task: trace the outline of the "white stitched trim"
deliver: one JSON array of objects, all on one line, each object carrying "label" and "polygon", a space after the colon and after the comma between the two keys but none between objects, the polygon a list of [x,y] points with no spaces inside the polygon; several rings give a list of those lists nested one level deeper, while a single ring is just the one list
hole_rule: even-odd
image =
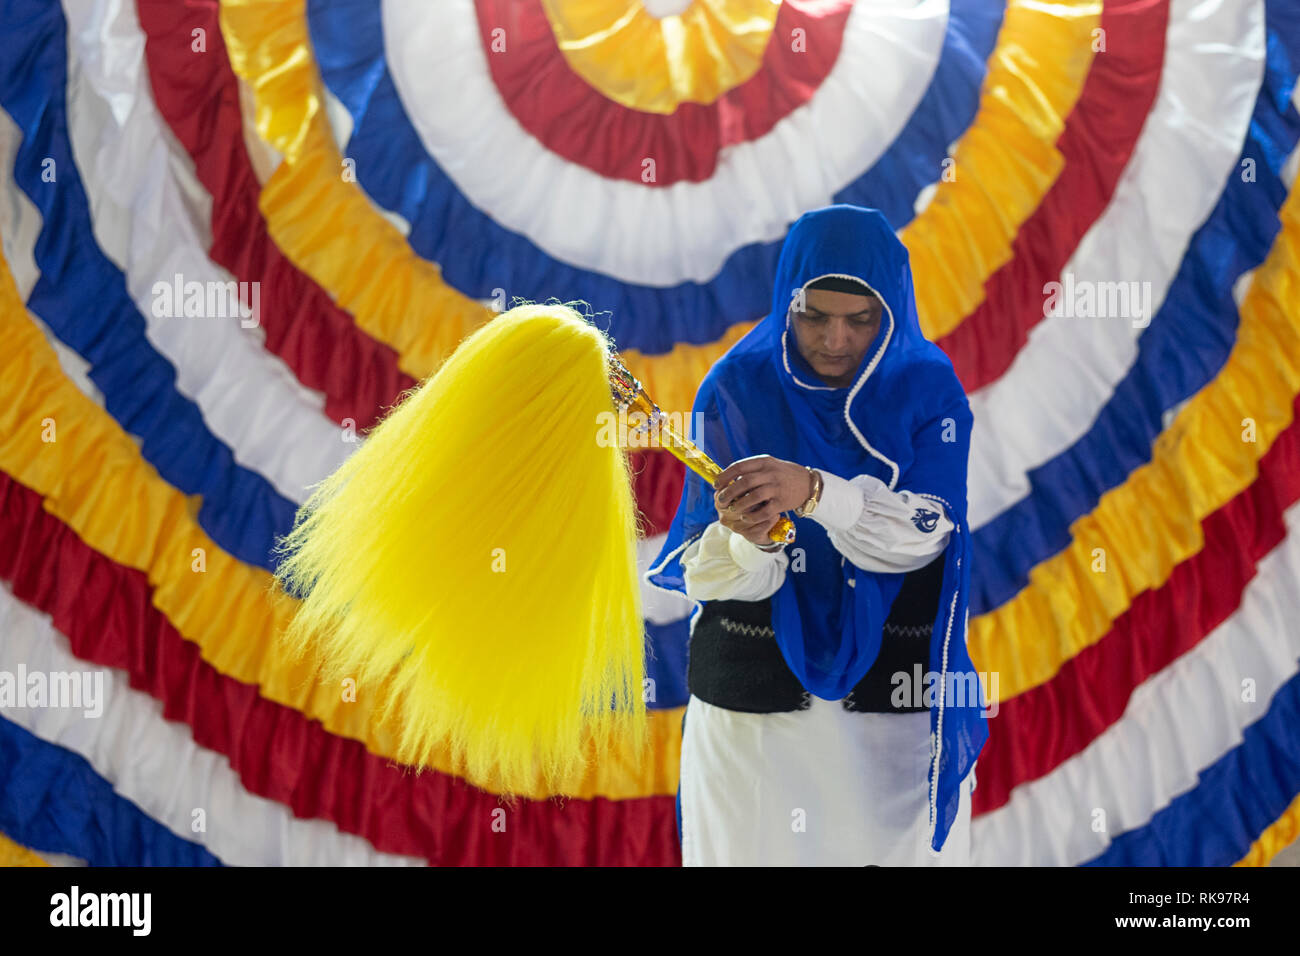
[{"label": "white stitched trim", "polygon": [[936,732],[935,751],[933,756],[934,770],[934,778],[931,785],[930,802],[930,837],[932,843],[937,823],[937,787],[942,748],[942,735],[945,699],[947,694],[946,675],[949,642],[959,593],[955,590],[950,610],[949,618],[945,631],[940,679],[941,688],[938,721]]},{"label": "white stitched trim", "polygon": [[720,626],[727,631],[757,637],[774,636],[774,631],[771,627],[759,625],[749,625],[723,617],[719,619]]},{"label": "white stitched trim", "polygon": [[850,391],[844,406],[844,419],[849,428],[865,449],[874,457],[888,465],[891,471],[891,476],[888,486],[891,491],[895,488],[899,475],[899,469],[896,463],[877,451],[865,438],[851,418],[850,409],[852,402],[878,364],[887,348],[896,324],[890,307],[884,296],[859,277],[848,277],[861,282],[879,298],[885,312],[889,318],[889,327],[882,343],[863,374]]},{"label": "white stitched trim", "polygon": [[[929,796],[930,830],[927,846],[934,855],[932,844],[937,826],[937,787],[942,748],[942,731],[944,715],[944,706],[947,693],[946,677],[948,652],[955,611],[960,593],[960,585],[955,588],[944,637],[940,679],[941,690],[934,751],[932,758],[934,770]],[[953,511],[950,504],[940,496],[922,493],[918,493],[923,497],[941,503],[945,508],[951,521]],[[960,534],[960,528],[954,521],[954,529]],[[961,561],[959,556],[956,566],[959,570]]]},{"label": "white stitched trim", "polygon": [[[673,558],[677,556],[683,551],[695,540],[703,534],[700,532],[689,538],[685,539],[681,545],[665,556],[664,560],[658,565],[647,569],[644,576],[647,580],[649,576],[660,573]],[[662,590],[673,590],[671,589],[661,589]]]},{"label": "white stitched trim", "polygon": [[932,633],[933,625],[922,624],[901,626],[899,625],[892,625],[886,622],[882,629],[891,633],[900,634],[906,637],[920,637]]},{"label": "white stitched trim", "polygon": [[[787,308],[787,316],[785,326],[782,335],[782,346],[783,362],[785,369],[796,383],[809,390],[836,390],[832,387],[821,385],[810,385],[799,380],[790,367],[788,358],[787,339],[789,324],[789,308]],[[857,282],[874,292],[870,285],[860,278],[846,274],[828,273],[811,278],[801,286],[801,291],[806,291],[809,285],[822,279],[831,277],[840,278]],[[883,297],[876,293],[878,297],[884,305]]]},{"label": "white stitched trim", "polygon": [[[651,577],[661,572],[673,558],[681,554],[689,545],[702,536],[703,532],[699,533],[685,540],[680,546],[669,553],[659,565],[647,569],[642,578],[642,583],[659,591],[675,594],[685,594],[684,590],[680,592],[676,589],[663,587],[650,580]],[[695,610],[692,614],[697,614],[702,609],[702,604],[689,596],[684,595],[695,603]]]},{"label": "white stitched trim", "polygon": [[793,373],[788,360],[787,342],[788,328],[782,332],[782,354],[784,367],[795,383],[809,390],[835,390],[831,387],[827,386],[816,386],[807,384],[802,381]]},{"label": "white stitched trim", "polygon": [[[876,450],[865,438],[850,417],[849,410],[853,400],[882,357],[889,343],[896,324],[889,304],[877,290],[860,277],[846,274],[828,273],[810,279],[801,287],[804,291],[811,284],[825,278],[842,278],[860,283],[874,294],[881,301],[883,309],[889,320],[889,327],[882,343],[863,374],[850,391],[845,403],[843,414],[848,427],[864,448],[874,457],[889,466],[892,474],[888,486],[893,491],[899,476],[898,465]],[[788,313],[787,309],[786,329],[782,334],[782,352],[785,369],[796,383],[810,390],[835,390],[825,386],[813,386],[799,380],[790,368],[787,349]]]}]

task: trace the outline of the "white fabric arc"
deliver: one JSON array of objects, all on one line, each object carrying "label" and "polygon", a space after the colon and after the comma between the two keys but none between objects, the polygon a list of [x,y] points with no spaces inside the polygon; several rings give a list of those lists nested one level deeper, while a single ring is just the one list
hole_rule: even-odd
[{"label": "white fabric arc", "polygon": [[[1193,235],[1215,206],[1244,142],[1263,73],[1265,54],[1264,0],[1171,0],[1164,66],[1157,98],[1108,206],[1087,232],[1064,269],[1078,283],[1149,282],[1152,313],[1160,308]],[[1006,373],[969,396],[974,419],[969,468],[969,524],[978,529],[1029,493],[1028,471],[1058,456],[1085,434],[1136,358],[1140,328],[1127,318],[1084,318],[1065,314],[1045,318],[1035,326]]]},{"label": "white fabric arc", "polygon": [[69,27],[68,126],[77,166],[91,206],[94,235],[102,251],[124,272],[129,293],[145,322],[148,341],[176,368],[176,388],[197,404],[212,434],[229,446],[237,462],[265,477],[284,497],[301,504],[307,487],[335,470],[357,445],[344,440],[344,430],[324,416],[322,395],[303,386],[279,358],[264,348],[261,330],[243,329],[238,318],[157,318],[152,313],[154,282],[171,283],[177,273],[186,281],[229,283],[234,277],[208,259],[211,201],[153,102],[143,59],[144,38],[132,3],[121,0],[63,0]]},{"label": "white fabric arc", "polygon": [[682,15],[690,7],[693,0],[643,0],[642,4],[648,14],[658,19]]},{"label": "white fabric arc", "polygon": [[0,187],[0,237],[6,262],[22,301],[26,301],[40,274],[34,260],[35,244],[42,226],[42,219],[39,211],[13,181],[12,171],[21,141],[21,133],[9,113],[0,108],[0,174],[6,178]]},{"label": "white fabric arc", "polygon": [[879,0],[854,5],[844,28],[841,50],[833,68],[810,99],[783,118],[764,136],[723,149],[713,176],[701,184],[682,181],[661,187],[611,179],[555,155],[523,128],[502,99],[488,68],[473,0],[383,0],[383,31],[387,64],[406,111],[426,150],[469,201],[505,228],[520,233],[556,259],[627,282],[663,286],[713,278],[733,251],[753,243],[778,241],[803,211],[830,203],[834,193],[872,166],[902,129],[922,97],[937,66],[948,22],[948,0]]},{"label": "white fabric arc", "polygon": [[[976,865],[1073,866],[1105,852],[1114,836],[1146,825],[1158,811],[1198,785],[1198,774],[1242,743],[1244,728],[1263,718],[1276,691],[1296,674],[1300,651],[1300,537],[1300,503],[1286,511],[1287,538],[1259,562],[1256,577],[1247,584],[1240,607],[1192,649],[1135,688],[1122,717],[1077,754],[1041,778],[1015,787],[1007,804],[975,818],[972,838]],[[1242,681],[1255,681],[1256,701],[1242,702]],[[1105,832],[1093,832],[1099,809],[1104,812]]]},{"label": "white fabric arc", "polygon": [[[288,806],[247,792],[225,756],[195,744],[186,724],[164,719],[160,702],[133,688],[120,672],[78,659],[69,650],[66,637],[54,628],[49,617],[16,598],[6,584],[0,591],[0,669],[14,672],[21,663],[29,673],[104,673],[102,715],[87,717],[83,710],[65,707],[5,708],[2,715],[43,740],[80,754],[114,790],[178,836],[201,843],[225,863],[248,866],[425,866],[424,859],[379,852],[363,837],[341,832],[331,821],[297,819]],[[192,814],[197,807],[205,810],[207,832],[192,833]]]}]

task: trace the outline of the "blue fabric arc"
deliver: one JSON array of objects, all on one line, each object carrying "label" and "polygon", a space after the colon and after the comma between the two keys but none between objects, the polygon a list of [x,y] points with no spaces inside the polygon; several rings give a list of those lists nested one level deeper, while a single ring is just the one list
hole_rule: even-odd
[{"label": "blue fabric arc", "polygon": [[[733,251],[718,274],[707,283],[686,282],[666,287],[636,285],[559,261],[524,236],[508,230],[472,204],[426,150],[399,97],[385,59],[381,3],[371,0],[308,0],[308,22],[313,50],[324,84],[342,103],[354,120],[346,154],[355,159],[360,184],[380,207],[400,215],[410,224],[409,245],[416,254],[438,264],[446,281],[468,297],[489,298],[501,286],[513,295],[541,301],[561,290],[566,298],[581,299],[612,313],[606,328],[620,347],[652,354],[668,353],[678,343],[702,344],[718,340],[729,327],[764,314],[766,290],[781,242],[749,244]],[[1004,5],[983,0],[952,0],[940,58],[924,95],[897,138],[871,168],[838,191],[834,201],[879,207],[900,227],[912,218],[915,200],[923,188],[932,184],[951,143],[959,139],[977,113],[981,86],[1002,20]]]},{"label": "blue fabric arc", "polygon": [[685,706],[688,701],[686,651],[689,635],[689,617],[662,624],[646,621],[646,645],[647,649],[646,676],[652,683],[655,695],[646,701],[649,709],[668,709]]},{"label": "blue fabric arc", "polygon": [[181,838],[122,796],[78,754],[37,737],[15,723],[0,717],[0,830],[17,843],[39,852],[64,854],[85,861],[92,866],[219,866],[223,863],[201,845]]},{"label": "blue fabric arc", "polygon": [[1242,742],[1200,773],[1195,787],[1172,800],[1144,825],[1117,836],[1103,853],[1080,865],[1087,866],[1151,867],[1228,867],[1245,857],[1254,841],[1284,813],[1300,792],[1300,737],[1294,730],[1300,723],[1300,674],[1280,686],[1263,717],[1243,730]]},{"label": "blue fabric arc", "polygon": [[[965,646],[971,570],[970,539],[966,523],[966,481],[972,414],[949,358],[919,331],[908,252],[880,211],[840,204],[804,214],[792,227],[781,252],[769,314],[715,364],[702,382],[693,411],[702,423],[701,448],[723,466],[754,455],[770,455],[848,478],[869,473],[894,488],[928,496],[956,526],[945,551],[940,608],[932,629],[929,662],[938,687],[959,691],[936,694],[931,710],[932,759],[930,765],[931,850],[940,851],[957,814],[960,787],[988,736],[980,686]],[[772,598],[772,625],[785,662],[805,689],[826,700],[841,700],[873,665],[881,646],[882,626],[901,587],[903,575],[866,571],[845,560],[816,521],[793,517],[798,535],[791,551],[799,557]],[[880,328],[861,360],[852,387],[834,388],[821,383],[797,350],[789,326],[791,300],[816,279],[839,275],[864,281],[885,303]],[[718,518],[710,484],[688,471],[677,513],[647,578],[655,586],[685,592],[680,552]]]}]

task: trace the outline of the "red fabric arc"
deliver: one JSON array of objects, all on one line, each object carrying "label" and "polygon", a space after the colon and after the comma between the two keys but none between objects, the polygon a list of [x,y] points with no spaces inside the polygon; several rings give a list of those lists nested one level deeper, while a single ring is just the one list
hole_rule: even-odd
[{"label": "red fabric arc", "polygon": [[1086,232],[1104,211],[1136,146],[1144,124],[1157,95],[1163,68],[1169,0],[1105,0],[1101,21],[1107,45],[1106,52],[1097,52],[1081,93],[1056,144],[1065,161],[1063,171],[1013,240],[1011,258],[986,281],[984,300],[957,328],[936,342],[949,356],[967,392],[984,387],[1006,372],[1034,326],[1044,318],[1044,284],[1060,280],[1062,270]]},{"label": "red fabric arc", "polygon": [[[760,67],[754,75],[709,104],[683,103],[670,115],[638,111],[607,98],[571,69],[560,50],[540,0],[476,0],[481,39],[493,81],[514,118],[551,152],[606,177],[663,187],[682,181],[702,182],[713,176],[722,148],[766,135],[783,118],[808,100],[827,77],[839,54],[843,33],[852,5],[848,0],[785,0],[780,9]],[[492,52],[492,31],[504,28],[510,40],[506,52]],[[806,43],[800,52],[787,40],[796,28],[805,31]],[[655,181],[643,182],[644,160],[655,159]]]},{"label": "red fabric arc", "polygon": [[1296,416],[1261,460],[1256,481],[1203,521],[1204,546],[1199,553],[1175,567],[1169,580],[1159,589],[1142,593],[1100,641],[1072,657],[1050,681],[1000,703],[999,712],[989,722],[990,736],[978,761],[978,785],[973,796],[973,815],[987,813],[1007,803],[1014,787],[1041,778],[1084,749],[1122,716],[1134,689],[1201,642],[1239,607],[1245,588],[1257,571],[1257,563],[1287,537],[1283,512],[1300,498],[1300,400],[1298,396],[1292,410]]},{"label": "red fabric arc", "polygon": [[360,742],[332,734],[297,711],[258,696],[257,688],[223,675],[201,659],[197,645],[183,639],[153,603],[145,573],[117,564],[90,548],[66,525],[43,510],[41,496],[0,471],[0,576],[11,581],[15,596],[50,615],[78,658],[128,672],[131,685],[163,702],[163,717],[190,725],[195,743],[226,755],[247,790],[289,806],[298,817],[332,820],[344,832],[360,834],[381,851],[425,858],[435,865],[681,865],[672,796],[615,800],[519,801],[515,808],[506,808],[506,831],[492,832],[493,813],[500,807],[498,798],[449,775],[429,771],[418,776],[368,751]]},{"label": "red fabric arc", "polygon": [[670,526],[680,500],[685,471],[684,465],[667,451],[660,449],[647,449],[631,452],[629,456],[636,502],[642,516],[642,535],[648,537],[666,532]]},{"label": "red fabric arc", "polygon": [[[245,148],[237,82],[228,60],[218,18],[218,0],[137,0],[137,13],[146,38],[145,53],[154,100],[174,135],[193,160],[199,180],[212,198],[212,245],[208,255],[241,281],[260,282],[261,318],[267,349],[282,358],[302,384],[325,393],[325,414],[338,423],[350,418],[362,429],[372,425],[401,392],[416,382],[399,369],[396,351],[365,334],[314,281],[295,267],[272,241],[258,206],[260,187]],[[205,30],[209,51],[200,57],[190,52],[191,30]]]}]

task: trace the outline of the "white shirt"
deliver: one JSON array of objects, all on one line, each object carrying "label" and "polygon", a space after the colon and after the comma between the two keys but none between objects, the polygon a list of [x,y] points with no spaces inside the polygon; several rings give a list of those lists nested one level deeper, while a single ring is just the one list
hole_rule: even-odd
[{"label": "white shirt", "polygon": [[[810,518],[824,527],[833,546],[850,562],[867,571],[901,573],[922,568],[944,550],[954,526],[940,503],[909,491],[891,491],[885,483],[870,475],[860,475],[848,480],[821,470],[823,493]],[[785,549],[768,553],[715,520],[684,550],[681,558],[686,594],[696,601],[733,599],[755,601],[769,597],[780,588],[790,561]]]}]

